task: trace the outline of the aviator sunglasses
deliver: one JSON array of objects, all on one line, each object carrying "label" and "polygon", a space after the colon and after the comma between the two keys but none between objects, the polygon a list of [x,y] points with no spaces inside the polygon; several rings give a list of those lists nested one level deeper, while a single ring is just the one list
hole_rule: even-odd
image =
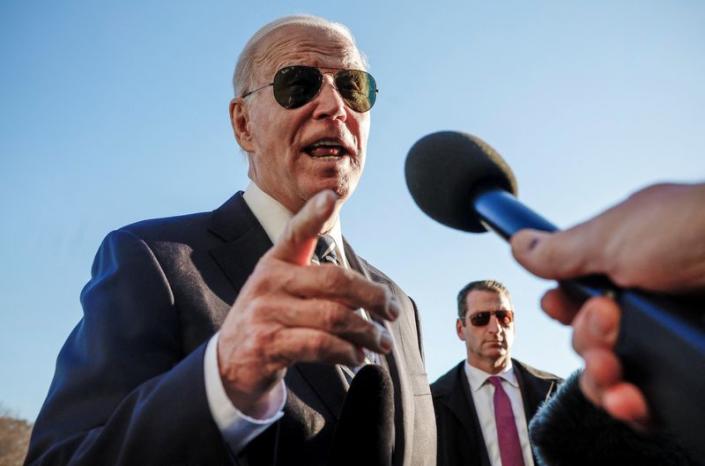
[{"label": "aviator sunglasses", "polygon": [[469,320],[472,325],[478,327],[486,326],[489,322],[491,315],[495,315],[499,322],[503,327],[508,327],[512,323],[513,319],[513,315],[512,311],[504,310],[497,310],[495,311],[484,311],[478,312],[469,316]]},{"label": "aviator sunglasses", "polygon": [[[281,106],[287,109],[294,109],[300,107],[313,100],[318,94],[322,86],[324,73],[315,67],[298,65],[284,67],[278,70],[274,77],[273,82],[243,94],[242,99],[267,87],[272,86],[275,99]],[[368,112],[375,103],[377,91],[376,82],[372,75],[363,70],[329,68],[337,71],[333,74],[335,86],[343,99],[350,108],[357,112]]]}]

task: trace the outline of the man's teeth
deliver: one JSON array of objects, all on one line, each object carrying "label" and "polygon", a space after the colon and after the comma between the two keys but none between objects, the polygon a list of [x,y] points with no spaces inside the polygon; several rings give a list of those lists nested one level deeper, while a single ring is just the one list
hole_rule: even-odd
[{"label": "man's teeth", "polygon": [[347,154],[345,150],[341,145],[323,142],[319,142],[313,144],[307,148],[306,152],[313,157],[324,158],[333,158],[342,156]]}]

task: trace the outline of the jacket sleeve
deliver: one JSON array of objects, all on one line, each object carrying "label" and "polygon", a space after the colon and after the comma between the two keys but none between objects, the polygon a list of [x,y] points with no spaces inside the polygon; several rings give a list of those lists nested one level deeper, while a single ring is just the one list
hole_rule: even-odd
[{"label": "jacket sleeve", "polygon": [[169,284],[156,258],[146,243],[128,231],[118,230],[107,236],[96,255],[90,280],[81,293],[83,317],[68,338],[58,357],[55,374],[47,398],[35,424],[26,464],[221,464],[226,462],[229,454],[217,427],[211,417],[205,393],[203,369],[204,344],[190,354],[182,354],[178,312]]},{"label": "jacket sleeve", "polygon": [[662,466],[693,464],[682,449],[671,436],[663,432],[653,433],[649,435],[638,433],[623,423],[614,419],[604,411],[596,407],[583,396],[578,384],[579,372],[570,376],[559,388],[555,395],[544,403],[532,420],[529,426],[531,442],[539,464],[545,466],[619,465]]}]

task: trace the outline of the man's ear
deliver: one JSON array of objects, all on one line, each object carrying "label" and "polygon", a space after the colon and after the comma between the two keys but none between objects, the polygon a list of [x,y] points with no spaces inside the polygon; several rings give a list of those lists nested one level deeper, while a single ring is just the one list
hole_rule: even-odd
[{"label": "man's ear", "polygon": [[457,335],[460,340],[465,341],[465,335],[463,331],[463,322],[460,318],[456,318],[456,331]]},{"label": "man's ear", "polygon": [[235,137],[238,143],[244,151],[249,153],[252,152],[253,147],[252,140],[252,135],[250,131],[248,108],[242,98],[233,98],[230,103],[229,108],[231,123]]}]

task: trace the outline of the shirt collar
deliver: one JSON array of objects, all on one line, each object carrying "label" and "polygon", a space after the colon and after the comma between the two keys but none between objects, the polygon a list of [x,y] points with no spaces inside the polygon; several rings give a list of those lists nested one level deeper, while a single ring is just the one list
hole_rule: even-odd
[{"label": "shirt collar", "polygon": [[[272,243],[276,242],[283,232],[288,221],[295,215],[275,199],[265,192],[255,183],[251,181],[245,191],[243,197],[246,203],[262,226]],[[336,218],[333,226],[330,231],[326,232],[335,240],[337,256],[342,259],[347,266],[347,261],[343,247],[342,234],[339,218]]]},{"label": "shirt collar", "polygon": [[484,386],[490,376],[496,376],[500,377],[518,389],[518,382],[510,359],[506,367],[500,372],[496,374],[491,374],[480,369],[470,365],[466,359],[464,366],[464,370],[470,386],[471,392],[475,392]]}]

